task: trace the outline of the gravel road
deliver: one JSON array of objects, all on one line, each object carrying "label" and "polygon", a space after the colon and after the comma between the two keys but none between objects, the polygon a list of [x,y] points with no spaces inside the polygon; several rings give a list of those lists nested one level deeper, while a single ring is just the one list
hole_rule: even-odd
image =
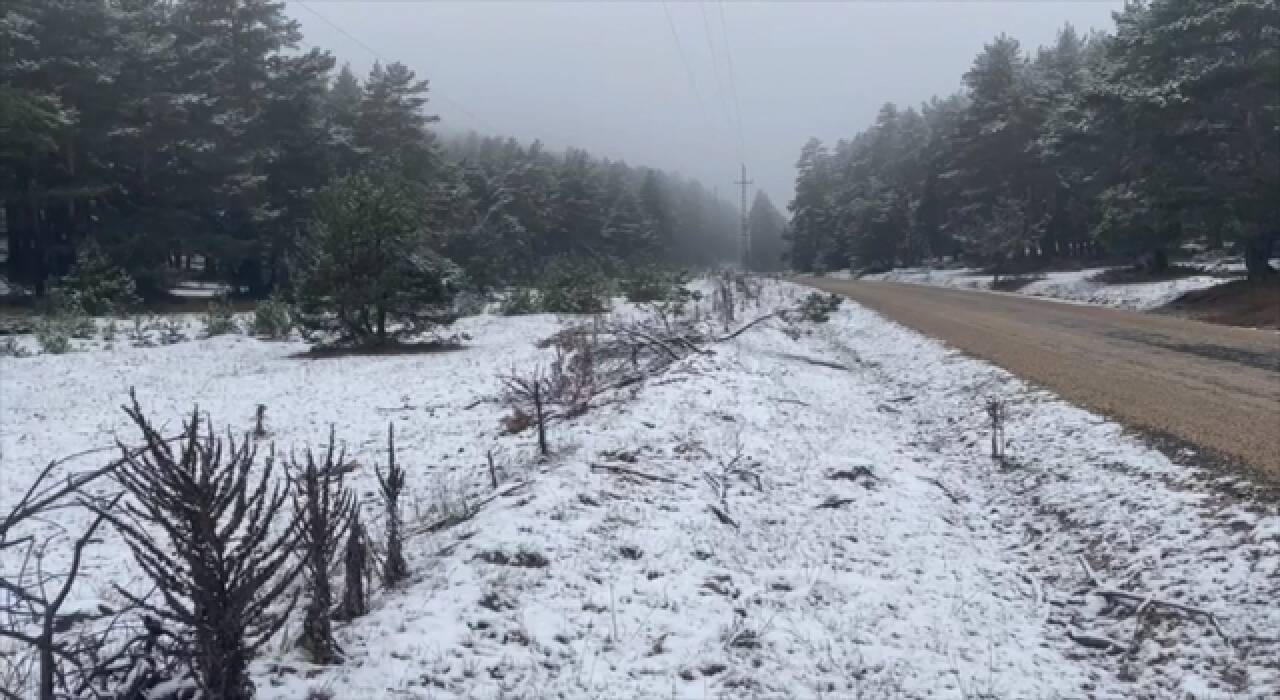
[{"label": "gravel road", "polygon": [[1280,332],[1227,327],[1166,316],[1055,302],[1015,295],[883,282],[806,278],[805,283],[846,296],[906,326],[942,340],[967,353],[986,359],[1024,378],[1050,388],[1064,398],[1138,428],[1165,433],[1246,463],[1280,480]]}]

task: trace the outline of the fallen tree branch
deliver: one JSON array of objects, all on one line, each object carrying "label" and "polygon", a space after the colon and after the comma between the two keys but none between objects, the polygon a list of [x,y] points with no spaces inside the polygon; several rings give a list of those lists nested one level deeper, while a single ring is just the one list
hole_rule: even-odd
[{"label": "fallen tree branch", "polygon": [[1140,622],[1143,613],[1153,608],[1162,607],[1178,611],[1188,615],[1206,618],[1220,637],[1230,646],[1232,642],[1223,630],[1215,614],[1207,610],[1146,595],[1111,589],[1103,588],[1099,579],[1082,553],[1078,559],[1085,572],[1087,580],[1094,589],[1092,592],[1111,601],[1121,601],[1133,607]]},{"label": "fallen tree branch", "polygon": [[1118,642],[1109,638],[1068,629],[1067,634],[1068,638],[1077,643],[1089,648],[1101,650],[1113,653],[1118,653],[1124,651],[1126,647]]},{"label": "fallen tree branch", "polygon": [[1095,573],[1087,560],[1083,554],[1078,555],[1078,559],[1085,571],[1087,581],[1092,585],[1096,587],[1100,585]]},{"label": "fallen tree branch", "polygon": [[427,524],[410,530],[406,530],[405,536],[410,537],[434,533],[457,525],[470,520],[476,516],[482,508],[498,498],[511,495],[526,485],[522,482],[511,485],[500,492],[495,493],[477,502],[463,513],[449,515]]},{"label": "fallen tree branch", "polygon": [[615,465],[591,463],[589,467],[592,471],[599,470],[603,470],[623,474],[634,477],[667,483],[675,484],[684,486],[684,483],[672,478],[664,476],[650,474]]},{"label": "fallen tree branch", "polygon": [[856,481],[861,477],[866,476],[873,480],[879,480],[870,468],[864,465],[859,465],[854,468],[847,470],[839,470],[829,473],[826,478],[833,480],[845,479],[844,480]]},{"label": "fallen tree branch", "polygon": [[716,506],[709,504],[708,506],[710,510],[716,517],[719,521],[736,529],[739,529],[739,525],[725,512]]},{"label": "fallen tree branch", "polygon": [[956,495],[938,479],[931,477],[923,477],[923,480],[928,483],[932,484],[939,488],[949,499],[954,504],[959,505],[964,501]]},{"label": "fallen tree branch", "polygon": [[746,324],[733,332],[715,339],[718,342],[725,342],[734,338],[766,320],[776,317],[785,312],[785,311],[775,311],[760,317]]},{"label": "fallen tree branch", "polygon": [[1138,603],[1136,609],[1138,613],[1157,607],[1169,608],[1190,615],[1204,617],[1209,621],[1219,636],[1230,646],[1231,640],[1222,629],[1214,613],[1203,609],[1153,597],[1121,591],[1108,589],[1094,591],[1094,593],[1110,600],[1121,600]]}]

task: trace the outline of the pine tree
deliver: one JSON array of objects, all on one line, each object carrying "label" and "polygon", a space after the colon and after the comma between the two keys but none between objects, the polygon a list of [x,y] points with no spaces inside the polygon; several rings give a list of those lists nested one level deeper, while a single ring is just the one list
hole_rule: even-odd
[{"label": "pine tree", "polygon": [[[1141,207],[1167,213],[1160,218],[1170,222],[1186,220],[1234,221],[1251,279],[1274,275],[1267,261],[1280,234],[1280,204],[1274,194],[1280,186],[1280,150],[1274,136],[1280,128],[1280,99],[1275,88],[1280,55],[1274,28],[1280,25],[1280,6],[1271,0],[1241,0],[1225,3],[1208,0],[1156,0],[1147,5],[1132,4],[1116,16],[1116,34],[1108,43],[1107,58],[1093,98],[1098,107],[1096,130],[1123,129],[1135,134],[1124,154],[1126,163],[1112,201],[1141,201]],[[1172,223],[1164,229],[1166,240],[1175,240],[1183,231]]]},{"label": "pine tree", "polygon": [[313,49],[307,53],[273,59],[266,88],[266,101],[256,129],[275,146],[259,153],[255,167],[265,178],[263,192],[267,202],[259,217],[261,222],[256,254],[243,262],[239,277],[254,296],[265,296],[269,291],[286,286],[289,260],[297,258],[307,223],[313,216],[314,195],[334,177],[342,151],[327,121],[326,104],[326,81],[335,60],[328,53]]},{"label": "pine tree", "polygon": [[[1026,243],[1036,238],[1030,213],[1038,196],[1036,174],[1038,162],[1030,146],[1039,132],[1032,106],[1032,88],[1029,64],[1017,40],[1002,34],[985,47],[964,77],[969,103],[958,136],[957,166],[960,171],[960,200],[956,215],[965,227],[986,237],[998,231],[1018,239],[1007,244],[984,243],[981,247],[986,256],[994,254],[1017,256],[1027,253]],[[1027,228],[1011,229],[996,218],[1014,209],[1024,213],[1019,222]]]},{"label": "pine tree", "polygon": [[325,98],[325,110],[330,132],[329,137],[332,150],[332,166],[338,175],[349,175],[355,173],[360,167],[362,153],[357,144],[357,130],[363,93],[362,87],[348,64],[344,63],[331,85]]},{"label": "pine tree", "polygon": [[428,124],[438,121],[438,117],[426,115],[423,110],[427,102],[428,82],[418,79],[412,70],[398,62],[384,66],[376,62],[365,83],[355,131],[355,142],[374,168],[391,171],[412,182],[427,183],[438,165],[438,156],[434,137],[427,128]]},{"label": "pine tree", "polygon": [[357,174],[340,179],[319,194],[315,216],[298,271],[298,293],[302,314],[301,323],[311,331],[331,334],[336,342],[359,345],[381,345],[412,336],[453,321],[451,302],[461,273],[454,264],[431,248],[423,205],[408,184],[389,174],[376,178]]},{"label": "pine tree", "polygon": [[793,268],[800,271],[821,271],[823,266],[822,253],[827,247],[824,243],[831,218],[829,196],[830,181],[829,158],[827,150],[818,139],[811,138],[803,148],[797,166],[797,175],[794,198],[788,207],[792,214],[790,249],[789,258]]},{"label": "pine tree", "polygon": [[564,156],[557,173],[557,187],[554,206],[555,214],[552,231],[546,246],[541,252],[544,258],[558,256],[600,258],[607,252],[602,249],[601,233],[604,225],[604,195],[597,167],[583,150],[571,150]]},{"label": "pine tree", "polygon": [[763,191],[758,191],[754,200],[748,216],[748,232],[750,243],[750,261],[752,270],[764,272],[772,272],[782,269],[785,248],[783,237],[786,227],[786,220]]},{"label": "pine tree", "polygon": [[15,0],[7,4],[0,22],[0,126],[4,129],[4,146],[0,148],[0,184],[3,188],[9,239],[10,268],[16,280],[33,285],[42,294],[48,277],[64,274],[75,260],[75,247],[92,229],[91,201],[110,190],[103,174],[107,164],[98,158],[107,139],[117,101],[111,85],[118,67],[115,57],[116,24],[106,3],[69,0]]}]

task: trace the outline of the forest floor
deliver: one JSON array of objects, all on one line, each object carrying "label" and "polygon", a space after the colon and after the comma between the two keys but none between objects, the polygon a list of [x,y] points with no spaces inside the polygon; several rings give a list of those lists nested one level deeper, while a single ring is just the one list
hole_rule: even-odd
[{"label": "forest floor", "polygon": [[[848,302],[826,324],[765,322],[551,429],[552,458],[539,459],[532,434],[506,435],[498,374],[548,361],[551,351],[536,345],[562,326],[554,315],[466,318],[457,327],[472,338],[456,353],[299,358],[305,344],[226,336],[161,347],[87,347],[68,355],[0,359],[0,510],[51,459],[132,436],[120,411],[130,386],[159,424],[174,425],[195,401],[216,423],[249,430],[257,404],[266,404],[269,439],[281,450],[324,444],[330,423],[360,466],[349,478],[376,521],[374,464],[386,464],[386,425],[395,424],[399,461],[409,469],[412,584],[405,590],[376,592],[371,614],[336,630],[348,660],[339,666],[312,668],[291,645],[296,623],[253,668],[261,698],[295,700],[314,688],[339,697],[739,697],[753,695],[832,697],[1274,697],[1280,676],[1280,504],[1236,473],[1212,469],[1192,452],[1170,457],[1110,420]],[[113,602],[112,584],[145,590],[138,570],[113,534],[89,551],[77,605]],[[792,304],[809,290],[773,281],[739,320]],[[991,459],[986,403],[995,398],[1007,407],[1006,459]],[[85,514],[67,510],[56,526],[72,534]],[[485,456],[495,456],[501,485],[493,491]],[[455,525],[428,532],[428,525],[462,513]],[[1186,605],[1213,615],[1185,614],[1165,603]],[[60,565],[56,547],[43,566]]]}]

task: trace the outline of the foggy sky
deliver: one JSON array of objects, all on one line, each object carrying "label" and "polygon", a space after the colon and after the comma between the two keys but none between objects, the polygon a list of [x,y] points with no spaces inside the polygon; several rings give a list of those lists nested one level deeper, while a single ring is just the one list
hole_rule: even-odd
[{"label": "foggy sky", "polygon": [[[885,100],[906,107],[959,89],[961,75],[984,44],[1003,31],[1019,39],[1027,49],[1051,42],[1064,21],[1082,31],[1112,28],[1110,15],[1124,0],[965,2],[677,2],[625,2],[451,2],[412,0],[292,0],[288,12],[302,22],[306,44],[327,48],[362,76],[376,59],[403,61],[431,83],[430,111],[441,116],[440,128],[542,140],[549,148],[582,147],[596,155],[686,173],[737,202],[739,162],[746,162],[750,176],[782,210],[793,194],[794,164],[802,144],[812,135],[831,143],[867,127]],[[735,86],[741,111],[735,109],[732,94]]]}]

